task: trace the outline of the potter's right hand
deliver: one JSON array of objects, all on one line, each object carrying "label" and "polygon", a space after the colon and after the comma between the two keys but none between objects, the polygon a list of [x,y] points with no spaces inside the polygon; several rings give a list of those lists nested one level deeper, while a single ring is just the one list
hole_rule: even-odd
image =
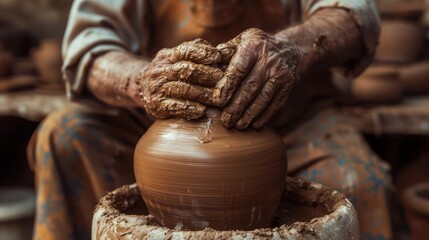
[{"label": "potter's right hand", "polygon": [[160,50],[147,68],[140,74],[141,100],[143,105],[147,112],[157,118],[162,118],[179,117],[187,119],[197,119],[205,115],[206,106],[214,105],[212,99],[213,89],[216,84],[223,76],[223,72],[215,65],[223,60],[219,51],[204,40],[198,39],[193,41],[184,43],[172,49],[164,49]]}]

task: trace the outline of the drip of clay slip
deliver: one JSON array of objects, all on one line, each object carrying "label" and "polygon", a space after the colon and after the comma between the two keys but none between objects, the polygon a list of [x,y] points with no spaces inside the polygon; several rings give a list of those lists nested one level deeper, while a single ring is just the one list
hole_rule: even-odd
[{"label": "drip of clay slip", "polygon": [[188,121],[180,119],[157,120],[148,130],[138,143],[135,150],[134,169],[137,183],[149,211],[160,225],[172,228],[179,227],[185,229],[198,230],[208,227],[218,230],[225,230],[236,229],[247,230],[269,226],[283,191],[286,182],[287,164],[286,156],[281,139],[272,131],[268,129],[257,131],[253,130],[241,131],[233,129],[225,129],[220,120],[220,111],[209,109],[206,117],[197,121]]}]

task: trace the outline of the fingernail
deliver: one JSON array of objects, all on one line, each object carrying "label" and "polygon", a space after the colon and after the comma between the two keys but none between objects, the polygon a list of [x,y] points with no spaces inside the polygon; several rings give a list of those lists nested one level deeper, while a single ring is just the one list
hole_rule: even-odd
[{"label": "fingernail", "polygon": [[218,69],[214,72],[214,76],[216,80],[218,80],[222,79],[223,75],[224,77],[224,72]]},{"label": "fingernail", "polygon": [[252,124],[252,128],[258,130],[259,130],[265,125],[260,122],[256,122]]},{"label": "fingernail", "polygon": [[246,129],[249,125],[251,123],[247,121],[243,121],[243,119],[242,119],[236,124],[236,128],[242,130]]},{"label": "fingernail", "polygon": [[220,89],[216,88],[215,90],[214,88],[213,95],[213,101],[216,106],[221,107],[221,108],[225,106],[225,104],[222,98],[221,99],[221,95],[222,89]]},{"label": "fingernail", "polygon": [[232,115],[230,113],[224,112],[223,111],[221,118],[222,123],[228,128],[231,128],[235,125],[231,122]]}]

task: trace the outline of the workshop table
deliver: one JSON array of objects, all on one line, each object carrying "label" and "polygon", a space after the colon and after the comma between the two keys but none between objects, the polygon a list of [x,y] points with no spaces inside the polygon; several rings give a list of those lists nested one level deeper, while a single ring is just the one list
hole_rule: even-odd
[{"label": "workshop table", "polygon": [[382,105],[347,107],[343,107],[342,110],[345,114],[349,114],[355,119],[355,123],[360,130],[365,133],[380,135],[380,134],[429,135],[429,96],[419,96],[415,97],[406,97],[401,103],[389,105]]},{"label": "workshop table", "polygon": [[20,117],[30,121],[34,121],[39,122],[49,113],[62,108],[66,107],[66,105],[70,104],[66,98],[64,90],[59,88],[36,88],[36,89],[16,91],[12,92],[0,93],[0,116],[11,116]]}]

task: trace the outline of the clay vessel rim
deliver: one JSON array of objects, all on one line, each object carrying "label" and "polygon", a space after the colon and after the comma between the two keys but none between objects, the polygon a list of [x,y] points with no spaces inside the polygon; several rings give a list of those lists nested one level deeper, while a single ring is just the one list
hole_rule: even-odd
[{"label": "clay vessel rim", "polygon": [[376,65],[368,67],[362,74],[362,77],[366,77],[385,78],[394,78],[399,77],[399,70],[395,67],[387,65]]},{"label": "clay vessel rim", "polygon": [[422,197],[418,195],[418,192],[425,190],[425,191],[429,191],[429,182],[424,182],[426,183],[422,183],[414,185],[408,188],[403,192],[402,196],[402,200],[406,205],[407,206],[413,210],[424,214],[429,216],[429,198],[425,199]]},{"label": "clay vessel rim", "polygon": [[[293,234],[304,234],[297,232],[295,228],[305,223],[301,222],[296,222],[290,225],[282,225],[273,229],[268,228],[256,229],[250,231],[234,230],[221,231],[208,228],[196,231],[172,229],[154,225],[148,225],[147,223],[153,222],[153,216],[149,215],[136,215],[123,213],[118,207],[114,207],[116,199],[121,199],[120,194],[125,198],[130,192],[137,197],[141,198],[137,184],[123,186],[109,193],[100,200],[94,211],[93,224],[93,238],[97,231],[97,227],[105,216],[114,216],[114,219],[108,218],[106,221],[110,223],[119,223],[126,219],[133,224],[139,222],[147,229],[143,232],[149,232],[153,230],[159,232],[166,234],[172,234],[176,233],[185,234],[189,234],[189,236],[196,236],[221,234],[226,234],[230,236],[242,236],[248,234],[253,234],[258,237],[261,231],[268,231],[272,234],[285,237],[293,236]],[[305,225],[310,225],[313,232],[305,233],[314,236],[319,232],[315,232],[316,229],[321,232],[332,231],[328,226],[341,222],[356,230],[355,234],[359,235],[358,228],[358,223],[351,219],[357,219],[357,213],[349,200],[342,194],[325,186],[315,183],[311,183],[301,179],[297,178],[288,177],[287,181],[288,191],[303,194],[303,191],[315,191],[314,195],[319,197],[313,201],[322,203],[323,194],[329,194],[334,201],[327,206],[330,213],[322,217],[317,218],[313,218],[310,222],[306,222]],[[121,210],[126,211],[127,207]],[[133,207],[128,204],[128,208]],[[354,234],[347,231],[348,234]],[[128,194],[123,193],[128,192]]]}]

